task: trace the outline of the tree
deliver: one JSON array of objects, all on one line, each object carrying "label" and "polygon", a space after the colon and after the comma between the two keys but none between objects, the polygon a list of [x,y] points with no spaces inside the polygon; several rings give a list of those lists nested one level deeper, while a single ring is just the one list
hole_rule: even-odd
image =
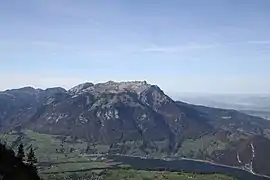
[{"label": "tree", "polygon": [[24,148],[23,144],[20,144],[18,148],[17,156],[22,162],[24,160],[25,156],[24,152]]},{"label": "tree", "polygon": [[[9,149],[4,145],[0,143],[0,180],[40,180],[36,169],[34,166],[25,164],[16,156],[13,150]],[[23,150],[23,146],[21,146],[22,148]]]},{"label": "tree", "polygon": [[36,160],[35,154],[32,147],[31,146],[29,153],[27,155],[27,162],[31,164],[37,163],[37,158]]},{"label": "tree", "polygon": [[88,143],[86,150],[85,149],[85,153],[89,153],[89,152],[91,149]]}]

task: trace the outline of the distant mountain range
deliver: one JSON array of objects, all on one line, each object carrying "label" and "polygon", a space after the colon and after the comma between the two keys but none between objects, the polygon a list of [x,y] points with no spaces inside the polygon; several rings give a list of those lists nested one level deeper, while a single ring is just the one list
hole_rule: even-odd
[{"label": "distant mountain range", "polygon": [[270,119],[270,94],[200,94],[186,93],[180,94],[182,93],[176,94],[175,92],[174,98],[185,102],[199,105],[203,105],[211,107],[221,108],[232,109],[238,110],[248,114],[258,116],[266,119]]},{"label": "distant mountain range", "polygon": [[69,90],[57,87],[44,90],[28,87],[0,92],[0,129],[3,134],[13,130],[30,129],[37,132],[69,136],[75,139],[80,138],[92,143],[110,145],[109,154],[128,154],[159,157],[169,156],[174,157],[188,157],[208,160],[229,165],[242,166],[254,172],[270,175],[269,162],[265,156],[270,150],[270,122],[262,118],[248,115],[234,110],[219,109],[189,104],[179,101],[175,101],[165,94],[158,86],[139,81],[129,82],[110,82],[96,84],[90,83],[81,84]]}]

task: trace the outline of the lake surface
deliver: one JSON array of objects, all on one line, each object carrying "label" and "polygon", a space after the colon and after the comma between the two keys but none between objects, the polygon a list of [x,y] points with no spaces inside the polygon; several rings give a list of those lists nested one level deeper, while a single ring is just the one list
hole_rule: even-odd
[{"label": "lake surface", "polygon": [[181,160],[175,160],[169,161],[158,159],[144,159],[139,157],[121,156],[110,156],[107,158],[112,159],[116,162],[118,162],[129,165],[133,168],[135,169],[146,170],[160,170],[158,169],[173,171],[180,171],[194,173],[219,173],[229,175],[229,176],[237,178],[239,180],[270,180],[269,178],[253,174],[247,171],[237,168],[219,165],[209,163],[200,161],[188,160],[189,159]]}]

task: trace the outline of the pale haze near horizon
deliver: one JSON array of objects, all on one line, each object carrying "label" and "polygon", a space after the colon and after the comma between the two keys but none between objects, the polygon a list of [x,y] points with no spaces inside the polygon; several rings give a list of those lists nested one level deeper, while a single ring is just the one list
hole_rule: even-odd
[{"label": "pale haze near horizon", "polygon": [[0,90],[30,86],[41,88],[60,86],[68,89],[75,85],[88,81],[93,83],[109,81],[145,80],[150,83],[159,85],[164,91],[174,93],[183,92],[206,93],[270,93],[270,20],[270,1],[264,0],[222,0],[218,1],[214,0],[197,1],[181,0],[157,1],[152,0],[146,1],[139,0],[135,1],[106,0],[102,1],[42,0],[38,1],[30,0],[25,1],[12,0],[0,2],[0,20],[1,24],[0,33]]}]

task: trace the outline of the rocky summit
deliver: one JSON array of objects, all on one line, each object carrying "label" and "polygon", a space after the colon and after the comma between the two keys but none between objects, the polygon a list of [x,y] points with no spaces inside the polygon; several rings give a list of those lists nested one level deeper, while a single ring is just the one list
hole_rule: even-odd
[{"label": "rocky summit", "polygon": [[214,161],[220,163],[244,167],[248,164],[249,170],[266,174],[270,173],[265,167],[270,163],[263,158],[263,147],[270,147],[270,122],[261,118],[247,115],[234,110],[226,110],[193,105],[174,101],[161,90],[158,86],[149,84],[144,81],[118,82],[109,81],[105,83],[84,83],[67,90],[58,87],[44,90],[28,87],[0,92],[0,128],[3,133],[14,130],[29,129],[38,132],[65,136],[82,139],[90,143],[110,145],[109,153],[113,153],[160,157],[168,156],[173,157],[188,157]]}]

